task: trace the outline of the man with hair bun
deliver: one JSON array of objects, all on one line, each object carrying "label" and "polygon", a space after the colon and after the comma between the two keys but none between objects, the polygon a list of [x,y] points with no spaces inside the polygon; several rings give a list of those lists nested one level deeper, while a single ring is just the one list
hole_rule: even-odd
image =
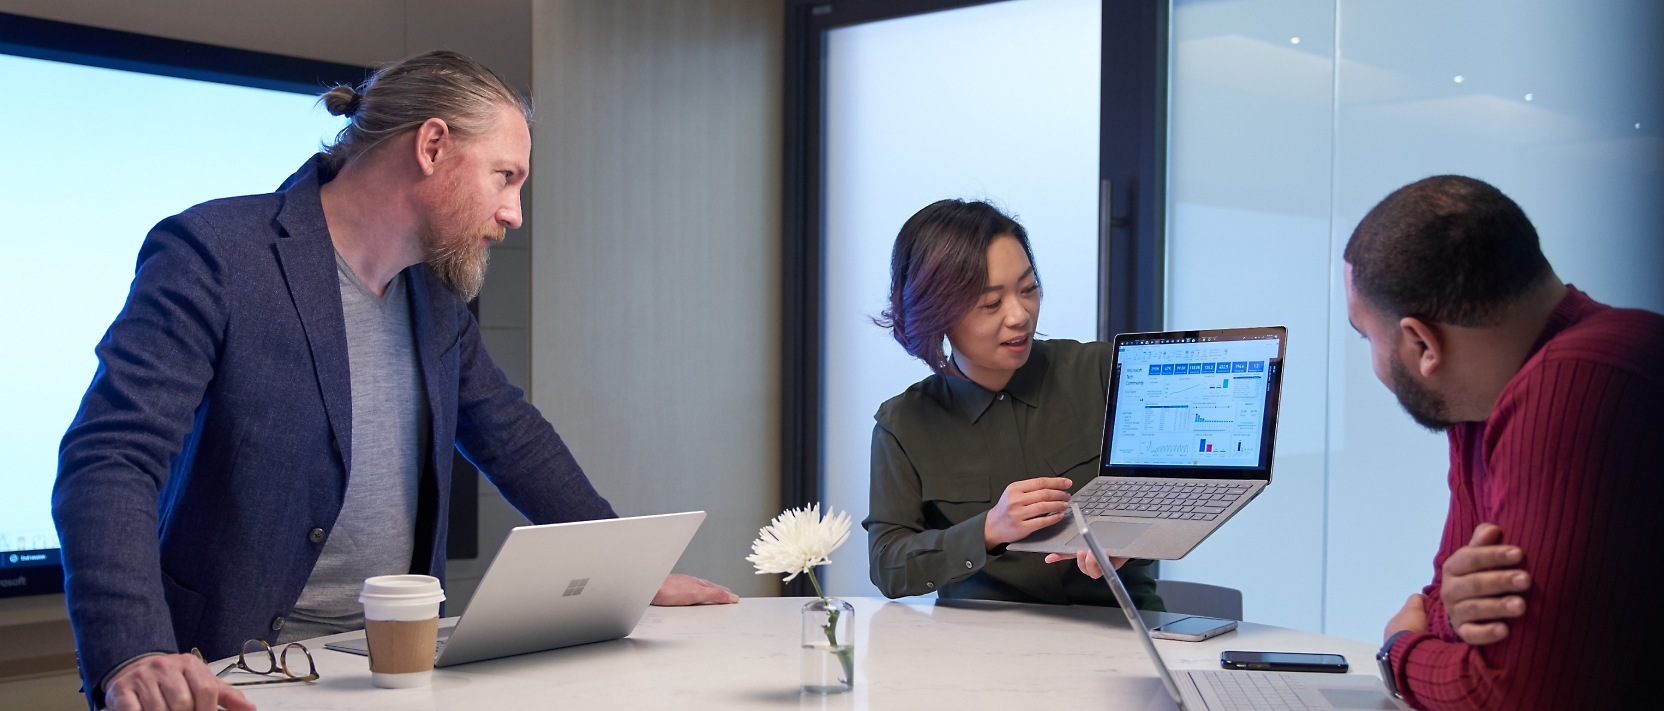
[{"label": "man with hair bun", "polygon": [[[189,651],[212,659],[236,655],[248,639],[275,644],[363,627],[357,591],[370,576],[410,572],[444,577],[453,447],[470,459],[523,515],[538,524],[615,517],[553,429],[492,362],[466,303],[480,291],[490,245],[521,224],[520,191],[529,173],[529,106],[488,68],[454,52],[432,52],[380,69],[360,87],[335,87],[321,98],[332,113],[352,117],[333,145],[309,160],[274,193],[211,201],[160,222],[144,240],[128,301],[96,349],[100,365],[62,444],[52,507],[63,548],[67,598],[88,702],[114,710],[254,708]],[[671,575],[653,601],[662,605],[736,602],[728,589],[689,576]]]},{"label": "man with hair bun", "polygon": [[1368,340],[1375,373],[1419,425],[1449,434],[1451,501],[1432,582],[1389,621],[1379,660],[1388,687],[1418,709],[1649,708],[1651,661],[1646,641],[1658,624],[1659,555],[1645,553],[1664,533],[1664,459],[1656,450],[1664,419],[1664,315],[1609,307],[1559,279],[1540,250],[1536,231],[1520,207],[1493,186],[1471,178],[1438,175],[1401,188],[1369,211],[1345,248],[1344,278],[1350,323]]}]

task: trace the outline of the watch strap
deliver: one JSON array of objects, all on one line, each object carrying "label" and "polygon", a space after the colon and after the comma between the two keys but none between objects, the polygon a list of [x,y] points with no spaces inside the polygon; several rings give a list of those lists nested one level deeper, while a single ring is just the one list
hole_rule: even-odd
[{"label": "watch strap", "polygon": [[1379,666],[1383,683],[1390,695],[1397,699],[1403,700],[1402,692],[1398,687],[1395,673],[1392,664],[1391,653],[1393,648],[1400,638],[1406,635],[1413,634],[1410,630],[1402,630],[1389,637],[1376,656]]}]

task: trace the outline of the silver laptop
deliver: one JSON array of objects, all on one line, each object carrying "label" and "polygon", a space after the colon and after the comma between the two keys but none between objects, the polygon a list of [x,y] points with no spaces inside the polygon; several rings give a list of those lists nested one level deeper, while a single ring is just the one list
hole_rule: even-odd
[{"label": "silver laptop", "polygon": [[[1284,326],[1214,330],[1124,334],[1116,336],[1112,377],[1106,402],[1099,475],[1070,499],[1081,506],[1106,552],[1117,557],[1172,560],[1184,557],[1270,484],[1287,335]],[[1059,515],[1060,522],[1009,546],[1010,550],[1072,555],[1085,547],[1074,527]]]},{"label": "silver laptop", "polygon": [[1160,677],[1169,695],[1181,711],[1298,710],[1394,710],[1411,708],[1387,694],[1380,679],[1363,675],[1325,674],[1211,670],[1170,672],[1156,649],[1148,629],[1090,525],[1087,517],[1075,504],[1071,504],[1072,514],[1068,523],[1077,530],[1102,569],[1116,599]]},{"label": "silver laptop", "polygon": [[[704,519],[705,511],[520,527],[513,529],[482,579],[467,608],[453,628],[441,629],[435,665],[440,667],[620,638],[630,634]],[[326,644],[328,649],[367,656],[365,640],[361,638]]]}]

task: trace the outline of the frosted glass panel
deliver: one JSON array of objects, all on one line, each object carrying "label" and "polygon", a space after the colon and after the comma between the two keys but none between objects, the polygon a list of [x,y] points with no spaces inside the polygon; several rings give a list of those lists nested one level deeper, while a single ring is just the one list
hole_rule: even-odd
[{"label": "frosted glass panel", "polygon": [[[1545,254],[1560,276],[1604,302],[1664,312],[1664,149],[1660,128],[1664,128],[1664,4],[1649,2],[1350,0],[1341,3],[1335,239],[1336,255],[1366,211],[1396,187],[1430,175],[1456,173],[1490,181],[1520,204],[1540,233]],[[1429,580],[1447,503],[1445,438],[1416,429],[1374,377],[1368,364],[1365,343],[1346,328],[1340,293],[1335,294],[1331,441],[1328,632],[1371,639],[1407,596]]]},{"label": "frosted glass panel", "polygon": [[1163,576],[1242,588],[1247,618],[1372,641],[1407,596],[1428,582],[1448,500],[1446,438],[1415,427],[1369,368],[1366,346],[1347,325],[1340,279],[1341,250],[1363,214],[1393,189],[1431,174],[1458,173],[1490,181],[1519,202],[1539,230],[1547,256],[1561,276],[1608,303],[1664,311],[1664,139],[1664,7],[1657,3],[1445,2],[1429,0],[1177,0],[1172,5],[1168,323],[1179,328],[1283,322],[1290,330],[1287,380],[1272,488],[1187,559],[1163,565]]},{"label": "frosted glass panel", "polygon": [[[826,62],[826,184],[823,433],[825,503],[862,520],[868,508],[872,417],[880,404],[930,373],[870,320],[886,306],[890,248],[902,222],[925,205],[943,198],[982,199],[1003,207],[1028,229],[1046,294],[1038,330],[1051,337],[1091,340],[1095,337],[1097,288],[1097,199],[1101,15],[1099,0],[1015,0],[828,31]],[[857,530],[829,567],[829,594],[878,595],[868,576],[865,533]]]},{"label": "frosted glass panel", "polygon": [[1332,7],[1328,1],[1282,0],[1275,2],[1176,2],[1172,16],[1174,57],[1171,109],[1168,327],[1185,329],[1275,325],[1288,326],[1288,348],[1272,483],[1262,495],[1183,560],[1162,563],[1161,577],[1229,586],[1244,591],[1244,615],[1251,621],[1315,630],[1321,628],[1326,372],[1328,333],[1329,186],[1331,161]]}]

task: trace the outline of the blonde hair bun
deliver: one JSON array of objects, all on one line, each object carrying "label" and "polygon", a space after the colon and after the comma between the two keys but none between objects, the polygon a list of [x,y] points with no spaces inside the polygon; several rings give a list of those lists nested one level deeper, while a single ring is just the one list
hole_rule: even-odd
[{"label": "blonde hair bun", "polygon": [[338,116],[350,116],[356,113],[362,101],[362,96],[352,87],[345,85],[339,85],[326,92],[322,97],[323,102],[330,114]]}]

